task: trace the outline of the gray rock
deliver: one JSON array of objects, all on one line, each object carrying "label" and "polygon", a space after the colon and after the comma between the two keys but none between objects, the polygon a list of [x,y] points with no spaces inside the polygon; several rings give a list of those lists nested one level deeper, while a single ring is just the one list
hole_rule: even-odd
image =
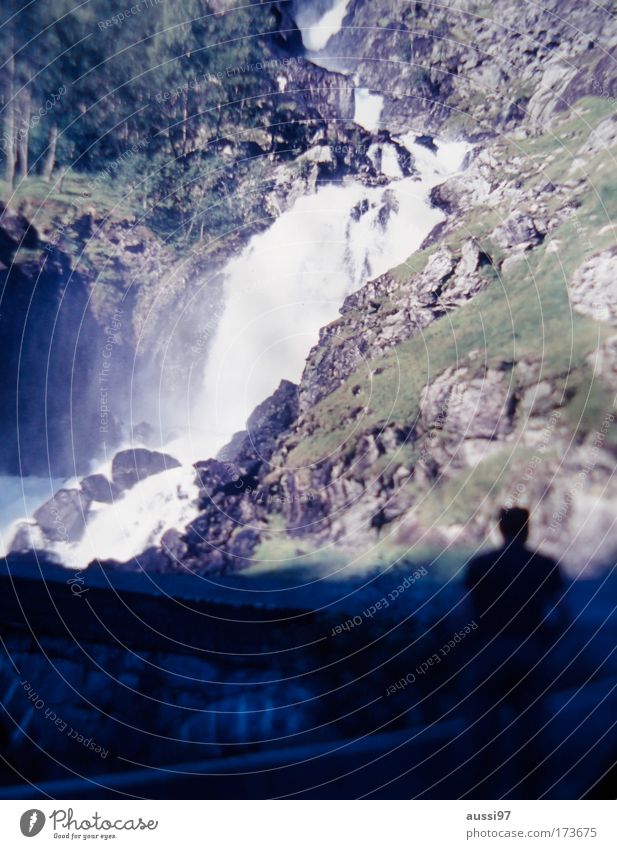
[{"label": "gray rock", "polygon": [[241,470],[240,474],[249,470],[257,463],[267,462],[273,453],[278,437],[289,429],[298,416],[298,386],[288,380],[282,380],[275,392],[256,408],[248,419],[246,431],[235,434],[231,441],[219,452],[217,459]]},{"label": "gray rock", "polygon": [[86,526],[91,500],[86,494],[78,490],[70,490],[64,489],[59,491],[48,501],[35,511],[34,517],[42,533],[47,540],[55,542],[75,542],[81,539]]},{"label": "gray rock", "polygon": [[425,430],[438,429],[455,435],[460,439],[502,439],[512,429],[511,412],[509,403],[510,382],[505,373],[492,369],[487,369],[482,373],[475,375],[466,368],[452,368],[445,371],[431,382],[422,392],[421,403],[422,422]]},{"label": "gray rock", "polygon": [[440,299],[442,306],[451,309],[470,299],[489,284],[490,278],[479,273],[480,265],[491,264],[491,259],[487,254],[481,251],[473,239],[467,239],[462,246],[460,259],[456,265],[454,272],[446,281],[442,291]]},{"label": "gray rock", "polygon": [[112,482],[121,490],[128,490],[140,481],[157,474],[181,466],[179,462],[170,455],[142,448],[122,450],[114,456],[112,463]]},{"label": "gray rock", "polygon": [[196,463],[197,483],[200,489],[199,505],[200,513],[183,532],[169,531],[162,538],[161,547],[175,568],[203,574],[236,570],[247,566],[260,538],[259,530],[264,512],[273,505],[262,485],[263,475],[268,471],[268,462],[277,445],[279,437],[286,433],[296,419],[298,411],[297,385],[283,380],[273,395],[257,407],[247,422],[247,430],[234,435],[230,443],[221,450],[217,458]]},{"label": "gray rock", "polygon": [[180,531],[172,528],[165,532],[161,539],[161,548],[168,557],[172,563],[179,563],[188,552],[188,547]]},{"label": "gray rock", "polygon": [[595,155],[600,152],[605,151],[617,143],[617,119],[614,115],[602,121],[594,128],[585,142],[580,149],[579,153]]},{"label": "gray rock", "polygon": [[597,254],[584,263],[575,273],[570,283],[569,290],[570,300],[574,309],[597,320],[613,324],[617,323],[617,249],[613,248]]},{"label": "gray rock", "polygon": [[36,524],[28,522],[20,522],[17,527],[15,534],[9,548],[11,554],[30,552],[35,551],[39,552],[43,545],[41,530]]},{"label": "gray rock", "polygon": [[544,238],[544,234],[539,231],[535,222],[531,215],[520,211],[515,211],[507,218],[503,224],[498,227],[493,231],[492,236],[499,245],[505,248],[519,247],[522,246],[528,248],[532,247],[541,243]]},{"label": "gray rock", "polygon": [[83,478],[80,484],[81,489],[84,494],[94,502],[107,503],[111,503],[120,496],[122,490],[117,486],[109,481],[103,474],[95,474]]},{"label": "gray rock", "polygon": [[216,491],[222,488],[239,477],[238,467],[230,461],[223,461],[215,459],[211,459],[204,461],[200,461],[194,465],[197,473],[196,480],[196,484],[199,486],[203,496],[212,497]]}]

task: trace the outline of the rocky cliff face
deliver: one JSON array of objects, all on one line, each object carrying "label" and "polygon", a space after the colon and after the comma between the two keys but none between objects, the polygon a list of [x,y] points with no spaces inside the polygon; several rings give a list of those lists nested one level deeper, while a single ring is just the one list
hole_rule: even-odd
[{"label": "rocky cliff face", "polygon": [[[352,175],[372,186],[387,181],[366,152],[375,138],[353,123],[353,84],[349,77],[319,68],[302,57],[299,33],[283,14],[279,15],[281,30],[264,39],[260,68],[233,68],[217,82],[221,97],[233,100],[236,80],[252,75],[264,93],[244,104],[242,127],[235,116],[222,111],[214,137],[202,114],[210,108],[210,90],[203,87],[192,93],[195,115],[191,117],[192,146],[184,154],[182,184],[191,187],[191,164],[200,157],[213,157],[213,167],[199,180],[202,206],[210,204],[209,223],[191,225],[187,239],[181,244],[145,223],[150,212],[146,188],[110,178],[119,162],[101,162],[101,173],[70,171],[51,185],[31,175],[13,189],[2,186],[5,203],[0,208],[0,276],[3,287],[2,348],[7,379],[3,385],[0,472],[59,477],[86,473],[93,458],[105,455],[122,440],[141,439],[148,423],[152,445],[164,443],[178,423],[171,417],[161,423],[155,385],[171,400],[166,409],[172,411],[190,390],[191,374],[198,380],[220,314],[224,265],[254,234],[269,226],[298,196],[313,191],[318,184]],[[125,162],[135,160],[148,145],[147,138],[130,148]],[[152,100],[174,94],[153,91]],[[169,161],[177,161],[177,151],[169,149]],[[184,199],[185,190],[167,201]]]},{"label": "rocky cliff face", "polygon": [[[346,301],[339,320],[323,330],[319,345],[311,352],[299,391],[300,414],[290,434],[283,438],[265,482],[283,490],[279,509],[290,535],[305,542],[298,548],[305,551],[329,538],[351,552],[370,545],[401,552],[416,544],[474,546],[487,537],[497,505],[517,502],[533,508],[536,528],[534,541],[564,558],[573,570],[589,562],[598,563],[613,556],[612,505],[615,495],[614,372],[608,351],[613,349],[610,271],[613,253],[609,211],[597,199],[598,184],[605,198],[612,178],[603,173],[606,152],[589,145],[589,130],[606,138],[615,123],[612,104],[590,100],[578,103],[578,112],[520,148],[517,155],[503,138],[475,157],[464,177],[447,182],[433,196],[450,211],[447,222],[408,265],[372,282]],[[569,156],[560,149],[562,133],[569,138]]]},{"label": "rocky cliff face", "polygon": [[[614,426],[615,365],[612,297],[614,258],[612,157],[616,140],[614,50],[617,34],[608,14],[557,1],[542,10],[503,2],[472,9],[465,3],[430,8],[424,4],[375,4],[352,2],[344,27],[328,46],[327,54],[353,56],[358,81],[384,96],[383,122],[393,131],[414,127],[425,132],[462,133],[476,142],[465,172],[433,190],[433,200],[448,216],[410,260],[347,298],[338,320],[322,330],[319,344],[311,351],[298,392],[298,414],[255,470],[251,488],[260,498],[234,495],[230,540],[242,540],[242,552],[227,544],[223,565],[202,548],[197,559],[176,548],[168,565],[190,563],[191,569],[240,568],[250,552],[259,559],[307,558],[333,544],[347,561],[368,550],[374,561],[447,546],[475,547],[489,536],[497,506],[522,503],[534,511],[533,542],[561,557],[572,572],[610,562],[615,548],[612,534],[616,440]],[[206,539],[211,516],[205,510],[202,532]],[[216,509],[227,516],[226,495]]]},{"label": "rocky cliff face", "polygon": [[513,129],[520,125],[542,132],[551,119],[567,111],[583,95],[613,96],[615,92],[614,58],[617,36],[611,16],[602,7],[589,8],[567,0],[555,0],[541,5],[518,4],[503,0],[491,3],[454,0],[439,4],[394,2],[380,3],[351,0],[342,30],[329,41],[325,52],[331,57],[345,57],[345,64],[357,74],[358,83],[385,97],[384,125],[403,131],[410,128],[436,133],[460,132],[479,137]]},{"label": "rocky cliff face", "polygon": [[[127,210],[110,211],[110,205],[92,201],[75,206],[68,196],[51,201],[43,214],[25,186],[9,208],[2,206],[0,237],[6,245],[1,261],[0,274],[3,283],[2,348],[5,359],[5,380],[2,387],[3,414],[0,465],[3,473],[59,477],[85,473],[94,457],[130,435],[131,372],[144,370],[140,362],[159,358],[162,317],[179,299],[187,282],[173,253]],[[184,274],[190,277],[199,273],[199,258],[192,258],[181,266]]]},{"label": "rocky cliff face", "polygon": [[[292,129],[251,129],[246,138],[225,140],[221,151],[233,161],[243,144],[267,154],[272,170],[257,218],[268,221],[298,194],[322,182],[352,173],[370,184],[386,181],[366,152],[369,142],[396,141],[396,134],[411,129],[427,137],[466,138],[473,146],[463,173],[433,190],[432,201],[447,217],[407,261],[346,298],[337,320],[323,329],[297,388],[285,383],[251,418],[247,427],[218,458],[197,463],[201,515],[185,530],[173,531],[140,564],[146,568],[206,571],[242,568],[252,559],[308,558],[333,544],[346,560],[368,551],[368,559],[390,561],[411,551],[476,546],[487,538],[497,505],[520,502],[534,510],[534,542],[565,559],[572,571],[606,562],[613,556],[612,523],[616,441],[613,422],[617,372],[614,299],[616,187],[611,163],[617,141],[615,52],[617,29],[605,9],[556,0],[541,7],[510,3],[370,3],[351,0],[342,30],[331,39],[325,52],[330,67],[338,60],[340,72],[328,71],[306,61],[287,4],[277,4],[281,31],[272,38],[272,56],[287,61],[277,65],[276,93],[263,98],[264,123]],[[137,331],[157,328],[165,311],[195,297],[190,275],[180,264],[175,284],[155,274],[137,284],[131,320]],[[369,134],[350,124],[356,84],[383,96],[380,134]],[[229,243],[202,246],[191,261],[213,269]],[[207,352],[208,329],[195,342],[200,357]],[[215,309],[219,282],[214,272],[209,290]],[[259,226],[245,214],[245,235]],[[247,191],[255,188],[255,174],[245,174]],[[158,318],[145,322],[151,306]]]}]

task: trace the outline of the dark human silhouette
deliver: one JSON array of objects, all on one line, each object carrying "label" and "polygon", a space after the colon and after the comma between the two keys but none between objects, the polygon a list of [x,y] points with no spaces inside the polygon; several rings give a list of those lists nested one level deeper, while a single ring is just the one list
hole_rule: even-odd
[{"label": "dark human silhouette", "polygon": [[469,563],[464,578],[473,617],[476,623],[474,654],[471,663],[471,692],[469,701],[473,710],[471,729],[479,785],[477,795],[491,797],[495,792],[494,775],[501,773],[498,783],[504,792],[508,792],[508,786],[519,788],[511,795],[534,798],[541,794],[542,780],[541,756],[544,724],[547,720],[545,695],[551,679],[546,673],[546,659],[551,648],[558,640],[565,623],[563,605],[559,603],[565,587],[557,562],[527,547],[529,512],[521,508],[503,508],[499,516],[499,526],[504,542],[500,548],[479,556]]},{"label": "dark human silhouette", "polygon": [[554,560],[531,550],[526,545],[528,534],[529,512],[521,508],[503,508],[499,516],[499,528],[504,540],[503,547],[479,556],[470,562],[466,574],[465,583],[470,595],[471,606],[485,640],[494,637],[527,638],[551,628],[561,616],[561,611],[557,604],[563,592],[564,584],[559,568]]}]

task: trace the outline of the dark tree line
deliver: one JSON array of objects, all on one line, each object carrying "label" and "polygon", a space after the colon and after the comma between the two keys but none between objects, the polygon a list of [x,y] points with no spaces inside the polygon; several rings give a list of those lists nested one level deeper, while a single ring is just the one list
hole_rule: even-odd
[{"label": "dark tree line", "polygon": [[[264,83],[258,75],[228,70],[268,59],[268,40],[261,36],[275,27],[270,3],[221,14],[203,0],[139,0],[132,6],[113,0],[94,0],[80,4],[73,0],[9,0],[0,14],[0,106],[2,118],[2,170],[5,181],[12,187],[29,175],[50,181],[66,169],[93,174],[110,171],[110,164],[121,162],[124,178],[131,170],[140,180],[143,204],[167,198],[170,209],[184,200],[172,195],[183,175],[190,175],[191,185],[216,162],[216,151],[208,144],[227,127],[252,121],[246,106]],[[126,159],[125,152],[135,145],[140,152]]]}]

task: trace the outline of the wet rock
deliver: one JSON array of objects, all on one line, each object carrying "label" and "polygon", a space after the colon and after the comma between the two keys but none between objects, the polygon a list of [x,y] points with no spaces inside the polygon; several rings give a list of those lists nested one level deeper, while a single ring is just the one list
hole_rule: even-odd
[{"label": "wet rock", "polygon": [[217,459],[241,470],[240,474],[254,467],[255,463],[267,462],[272,455],[278,438],[292,425],[298,414],[298,386],[288,380],[282,380],[275,392],[255,409],[247,421],[247,430],[234,435],[230,443],[219,452]]},{"label": "wet rock", "polygon": [[415,143],[424,146],[432,152],[437,154],[438,148],[434,141],[433,137],[429,135],[418,135],[415,139]]},{"label": "wet rock", "polygon": [[114,456],[112,463],[112,482],[121,490],[128,490],[140,481],[157,474],[181,466],[179,462],[170,455],[142,448],[122,450]]},{"label": "wet rock", "polygon": [[44,544],[41,530],[36,523],[28,522],[20,522],[17,526],[14,536],[9,548],[10,553],[13,554],[37,551],[40,552]]},{"label": "wet rock", "polygon": [[211,497],[219,490],[220,490],[227,484],[235,480],[238,476],[237,467],[230,462],[225,462],[215,459],[210,459],[205,461],[200,461],[194,465],[197,473],[196,482],[200,488],[202,496]]},{"label": "wet rock", "polygon": [[452,183],[449,181],[433,188],[430,192],[430,197],[431,205],[441,210],[447,215],[451,215],[456,211],[457,207],[458,195]]},{"label": "wet rock", "polygon": [[172,563],[181,561],[188,551],[188,547],[181,532],[176,529],[170,529],[162,535],[160,546],[163,552],[165,553]]},{"label": "wet rock", "polygon": [[299,159],[300,162],[305,161],[320,164],[334,164],[334,155],[330,146],[328,145],[317,145],[308,149]]},{"label": "wet rock", "polygon": [[94,502],[107,503],[113,503],[121,494],[121,488],[112,483],[103,474],[95,474],[83,478],[80,484],[81,489],[84,494]]},{"label": "wet rock", "polygon": [[59,491],[34,513],[34,518],[45,539],[55,542],[77,542],[82,536],[86,526],[91,500],[86,494],[77,490],[69,490],[65,489]]},{"label": "wet rock", "polygon": [[[284,380],[277,402],[271,402],[277,393],[257,408],[250,420],[254,427],[254,442],[245,431],[238,435],[227,447],[229,454],[222,452],[226,459],[212,459],[195,464],[199,489],[199,515],[180,533],[174,530],[166,531],[160,545],[175,567],[199,574],[220,573],[246,567],[253,551],[260,541],[259,527],[267,507],[260,498],[262,468],[268,469],[262,458],[272,452],[277,436],[275,422],[281,425],[289,420],[295,409],[296,386]],[[256,453],[260,445],[264,454]]]}]

